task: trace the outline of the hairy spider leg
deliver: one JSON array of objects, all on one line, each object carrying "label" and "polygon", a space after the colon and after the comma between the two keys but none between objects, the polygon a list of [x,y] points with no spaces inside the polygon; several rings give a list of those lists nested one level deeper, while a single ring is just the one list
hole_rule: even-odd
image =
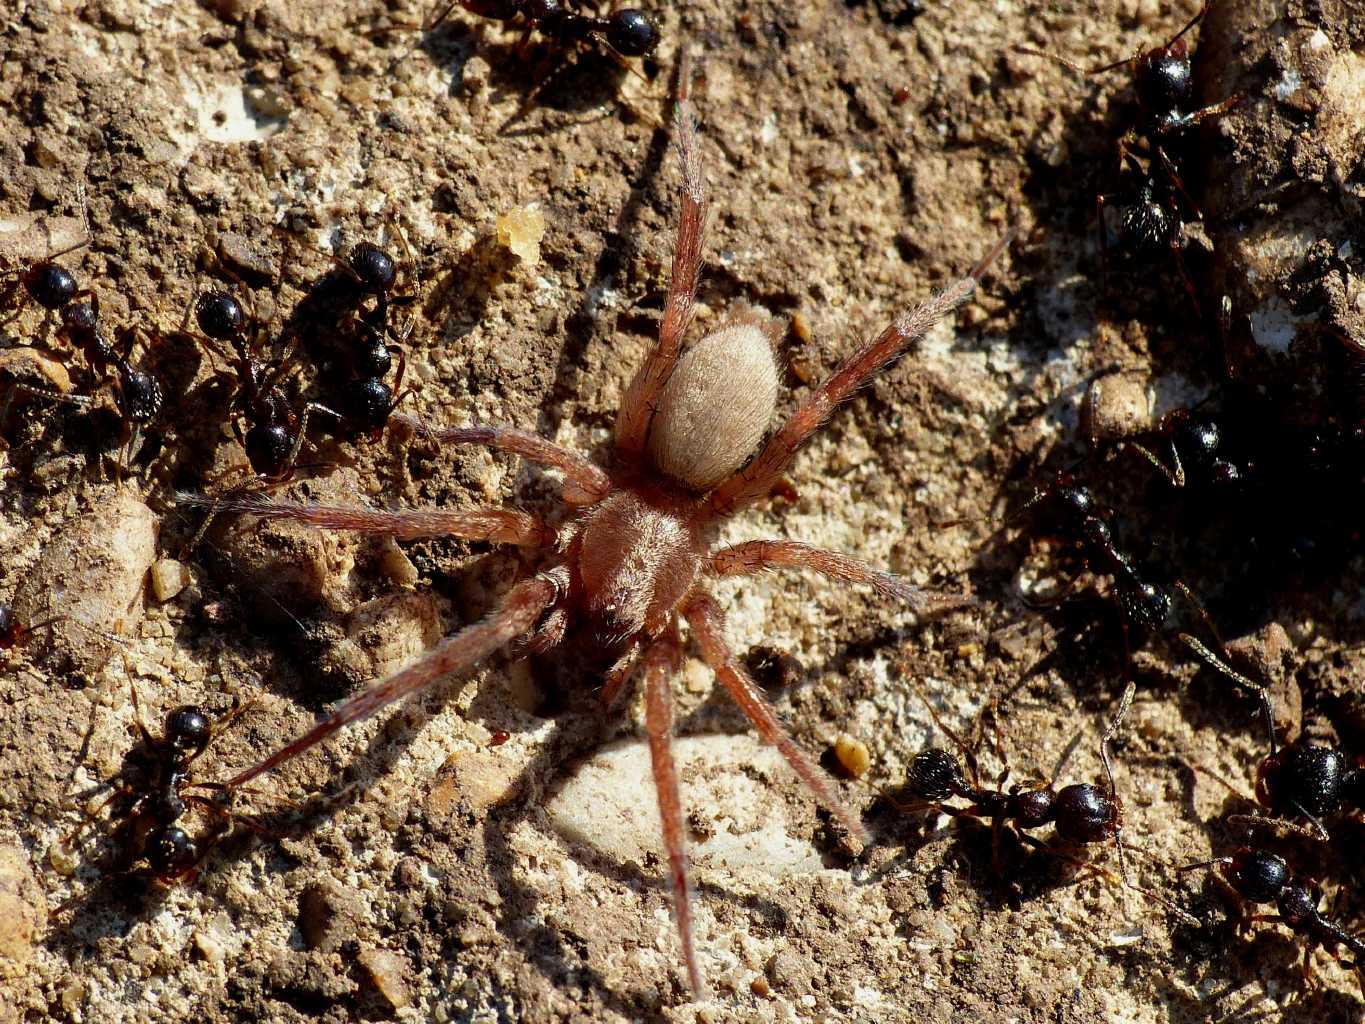
[{"label": "hairy spider leg", "polygon": [[607,474],[586,458],[559,446],[529,431],[503,426],[475,426],[464,428],[444,428],[432,426],[409,414],[397,413],[392,420],[409,428],[416,436],[442,444],[477,444],[502,452],[519,456],[529,461],[556,469],[564,474],[563,501],[572,506],[584,506],[594,504],[608,495],[612,486]]},{"label": "hairy spider leg", "polygon": [[467,627],[426,652],[412,665],[346,700],[311,730],[254,766],[227,781],[226,786],[230,789],[239,787],[305,751],[348,724],[364,719],[386,706],[457,672],[467,669],[532,628],[541,614],[563,594],[567,587],[567,573],[553,570],[522,582],[513,587],[499,607],[484,619]]},{"label": "hairy spider leg", "polygon": [[775,746],[818,801],[855,837],[864,844],[871,843],[870,833],[858,818],[835,793],[827,777],[794,742],[778,718],[775,710],[736,658],[725,636],[725,616],[710,594],[698,587],[685,602],[681,611],[693,630],[705,660],[716,676],[764,739]]},{"label": "hairy spider leg", "polygon": [[808,569],[839,581],[866,585],[882,596],[905,603],[917,614],[944,611],[972,603],[966,595],[937,593],[914,586],[895,574],[880,570],[855,557],[796,541],[756,540],[719,549],[708,559],[708,568],[717,576],[750,576],[781,568]]},{"label": "hairy spider leg", "polygon": [[807,396],[756,457],[715,489],[706,500],[706,508],[714,515],[727,515],[766,496],[786,472],[797,453],[838,406],[919,341],[948,314],[971,297],[984,273],[1012,239],[1012,232],[1002,237],[968,275],[954,282],[914,310],[907,310],[895,318],[878,336],[847,358],[824,383]]},{"label": "hairy spider leg", "polygon": [[648,648],[643,657],[646,723],[652,771],[660,814],[672,888],[674,912],[691,989],[699,996],[705,993],[705,984],[696,955],[692,914],[692,896],[681,800],[677,772],[672,754],[673,696],[670,683],[679,670],[681,662],[681,645],[675,626]]},{"label": "hairy spider leg", "polygon": [[675,128],[682,180],[680,216],[672,263],[672,274],[658,341],[634,377],[619,409],[614,438],[618,455],[637,462],[643,454],[660,393],[678,360],[682,341],[692,320],[701,265],[706,203],[706,187],[696,136],[696,117],[690,102],[691,54],[684,50],[678,79]]}]

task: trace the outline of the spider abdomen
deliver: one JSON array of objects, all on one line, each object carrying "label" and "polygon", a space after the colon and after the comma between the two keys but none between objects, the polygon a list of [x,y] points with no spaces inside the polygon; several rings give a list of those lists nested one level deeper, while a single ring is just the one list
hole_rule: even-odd
[{"label": "spider abdomen", "polygon": [[655,466],[664,474],[697,491],[708,491],[739,469],[766,433],[777,401],[779,376],[768,322],[752,314],[702,338],[682,355],[659,396],[648,440],[649,454]]}]

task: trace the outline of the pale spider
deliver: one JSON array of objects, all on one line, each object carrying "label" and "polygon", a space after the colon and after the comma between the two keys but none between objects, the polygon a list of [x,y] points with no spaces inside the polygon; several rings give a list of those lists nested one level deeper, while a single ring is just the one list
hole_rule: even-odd
[{"label": "pale spider", "polygon": [[670,683],[683,655],[678,618],[685,619],[705,661],[763,737],[774,744],[815,796],[846,829],[865,844],[870,837],[856,814],[841,802],[823,772],[798,748],[727,642],[724,616],[706,582],[709,577],[743,576],[778,568],[809,569],[847,583],[863,584],[922,613],[962,604],[961,598],[921,590],[854,557],[789,540],[755,541],[715,548],[717,523],[771,494],[801,447],[837,406],[915,344],[926,332],[973,293],[985,268],[1006,244],[1003,239],[975,269],[918,308],[903,313],[813,390],[751,460],[776,408],[780,373],[773,346],[781,331],[770,317],[749,309],[683,351],[698,282],[705,208],[705,190],[685,69],[680,77],[675,124],[682,179],[680,223],[658,343],[634,377],[617,416],[613,457],[605,468],[527,431],[509,427],[434,428],[404,414],[393,417],[422,436],[449,444],[478,444],[557,469],[563,474],[562,500],[578,514],[559,529],[524,511],[504,508],[377,510],[272,501],[256,496],[221,502],[221,509],[321,528],[365,532],[407,539],[446,536],[552,550],[559,564],[513,586],[494,612],[428,651],[412,665],[345,701],[307,733],[225,784],[237,788],[301,753],[349,723],[470,666],[517,638],[529,636],[529,648],[542,651],[558,645],[574,621],[615,657],[601,694],[603,707],[611,705],[638,671],[644,678],[646,727],[684,961],[693,992],[705,990],[694,944],[683,816],[671,746],[672,706]]}]

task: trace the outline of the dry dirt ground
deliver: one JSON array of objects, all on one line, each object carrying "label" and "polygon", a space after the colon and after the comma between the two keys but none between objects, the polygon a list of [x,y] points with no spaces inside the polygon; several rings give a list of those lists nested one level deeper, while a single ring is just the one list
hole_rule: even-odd
[{"label": "dry dirt ground", "polygon": [[[1020,588],[1071,571],[1010,515],[1048,475],[1088,454],[1077,417],[1088,374],[1118,363],[1167,410],[1239,381],[1285,383],[1306,409],[1357,376],[1341,354],[1361,341],[1361,110],[1365,108],[1365,11],[1357,0],[1219,3],[1192,39],[1202,96],[1245,95],[1232,115],[1203,127],[1182,166],[1205,218],[1185,254],[1202,302],[1197,316],[1171,260],[1100,262],[1094,196],[1112,187],[1116,140],[1132,113],[1126,69],[1087,79],[1011,45],[1106,63],[1167,39],[1196,9],[1192,3],[705,0],[657,6],[664,43],[630,75],[591,47],[566,66],[552,49],[459,11],[427,38],[403,26],[425,15],[416,2],[19,0],[0,13],[0,255],[14,267],[79,231],[77,185],[88,195],[92,244],[63,258],[117,325],[140,318],[167,330],[144,356],[169,385],[145,473],[118,483],[119,425],[111,414],[17,396],[4,419],[0,594],[28,621],[71,615],[0,657],[0,1020],[1054,1021],[1361,1020],[1361,987],[1352,972],[1318,951],[1315,987],[1302,985],[1295,938],[1276,924],[1236,931],[1208,872],[1175,869],[1228,852],[1243,840],[1222,818],[1248,806],[1200,768],[1249,793],[1266,742],[1253,705],[1160,636],[1133,657],[1139,697],[1115,747],[1135,880],[1189,908],[1204,923],[1191,929],[1141,895],[1005,840],[997,866],[984,830],[897,812],[880,797],[925,745],[947,743],[910,684],[963,730],[992,695],[1012,778],[1046,778],[1075,737],[1062,781],[1099,779],[1098,737],[1123,686],[1123,643],[1109,604],[1087,592],[1051,611],[1025,605]],[[196,879],[167,888],[116,870],[120,840],[99,820],[67,852],[61,844],[137,742],[129,674],[153,729],[174,705],[249,706],[196,766],[197,778],[227,778],[307,727],[326,706],[487,610],[519,568],[509,552],[450,541],[380,544],[226,519],[177,567],[170,562],[200,519],[173,503],[176,489],[205,490],[243,459],[227,425],[231,393],[204,351],[170,331],[221,262],[248,278],[257,314],[279,321],[336,251],[399,226],[412,248],[407,410],[440,423],[503,422],[533,428],[582,451],[604,450],[622,389],[652,340],[666,287],[676,208],[667,114],[670,75],[684,42],[698,54],[703,157],[713,195],[698,329],[741,300],[792,318],[784,408],[866,333],[973,263],[1011,225],[1020,235],[976,300],[835,418],[790,476],[796,494],[739,517],[727,539],[785,535],[855,553],[925,584],[971,589],[980,604],[928,624],[851,590],[799,575],[720,587],[738,646],[779,652],[751,658],[801,743],[828,763],[840,733],[867,745],[871,769],[838,785],[876,836],[856,851],[692,660],[676,686],[707,1001],[688,1001],[669,912],[638,708],[602,716],[587,653],[529,662],[506,657],[325,744],[239,795],[269,834],[240,827],[208,855]],[[1207,600],[1227,633],[1287,641],[1278,690],[1288,719],[1362,751],[1360,557],[1346,544],[1312,580],[1244,567],[1172,513],[1184,501],[1130,450],[1080,463],[1117,503],[1129,542],[1146,541]],[[378,444],[337,443],[318,433],[293,495],[399,506],[504,501],[551,509],[554,477],[473,450],[441,451],[391,430]],[[88,393],[91,374],[31,305],[0,328],[5,373]],[[1334,845],[1297,854],[1333,896],[1331,914],[1360,929],[1358,836],[1341,827]],[[540,215],[540,251],[512,252],[498,224]],[[326,401],[311,353],[301,353],[297,392]],[[1235,303],[1226,338],[1214,327],[1222,293]],[[981,766],[993,780],[1003,761],[987,744]]]}]

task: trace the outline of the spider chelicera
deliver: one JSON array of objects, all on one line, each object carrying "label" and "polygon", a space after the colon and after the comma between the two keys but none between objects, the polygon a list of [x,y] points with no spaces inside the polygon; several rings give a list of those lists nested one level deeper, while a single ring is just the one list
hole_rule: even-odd
[{"label": "spider chelicera", "polygon": [[671,747],[672,709],[670,683],[683,657],[682,620],[715,675],[764,738],[774,744],[821,804],[861,842],[870,838],[859,817],[840,800],[826,775],[799,749],[727,641],[725,616],[710,590],[710,579],[805,568],[846,583],[862,584],[921,613],[962,604],[962,598],[921,590],[854,557],[789,540],[763,540],[716,547],[717,524],[773,493],[801,447],[840,404],[919,341],[931,328],[972,295],[984,271],[1009,240],[1001,240],[977,267],[917,308],[905,311],[840,365],[761,446],[778,400],[780,371],[773,347],[781,325],[750,309],[684,350],[699,277],[706,198],[686,69],[679,78],[675,130],[681,168],[681,215],[659,340],[629,386],[616,421],[613,453],[604,467],[529,432],[509,427],[436,428],[403,414],[394,416],[419,435],[443,444],[477,444],[556,469],[563,474],[562,501],[577,512],[562,527],[510,508],[380,510],[272,501],[253,495],[225,501],[219,509],[306,525],[408,538],[447,536],[549,550],[558,564],[514,585],[494,611],[426,652],[414,664],[343,702],[313,729],[225,784],[234,789],[298,755],[344,726],[470,666],[520,637],[534,650],[554,649],[572,627],[587,632],[614,660],[606,676],[601,702],[610,706],[634,677],[644,679],[646,727],[684,961],[693,992],[705,989],[694,943],[683,815]]}]

